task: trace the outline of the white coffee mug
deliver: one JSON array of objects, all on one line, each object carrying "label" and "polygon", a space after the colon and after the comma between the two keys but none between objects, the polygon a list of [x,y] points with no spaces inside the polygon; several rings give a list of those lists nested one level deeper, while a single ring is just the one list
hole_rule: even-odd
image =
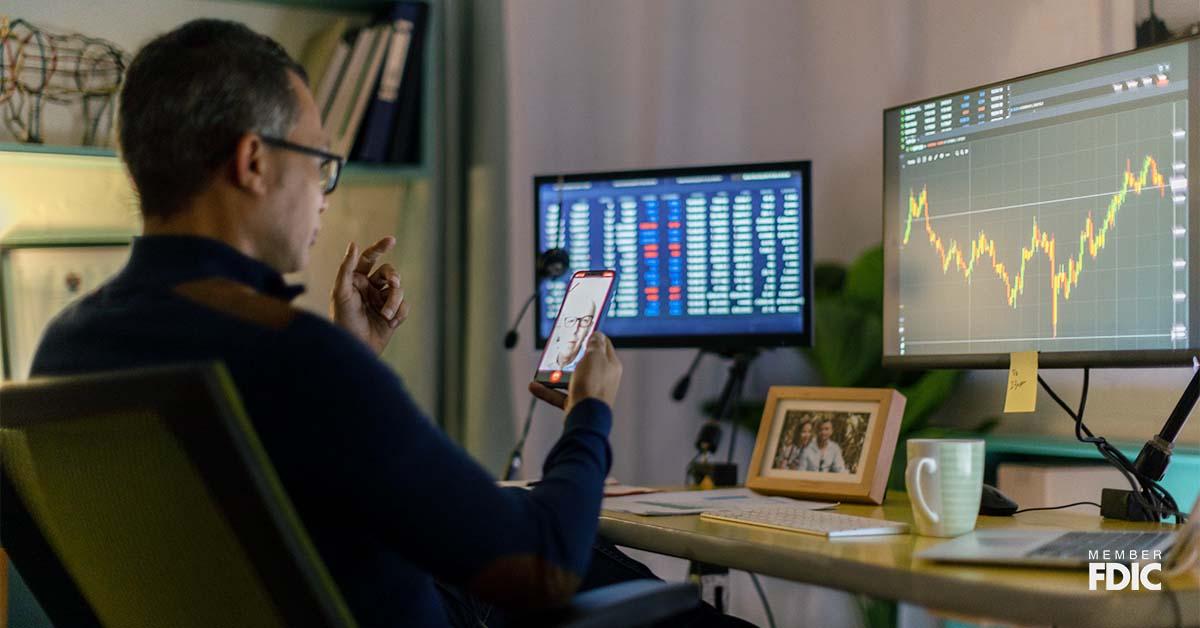
[{"label": "white coffee mug", "polygon": [[907,444],[908,460],[905,477],[907,490],[912,504],[917,533],[925,536],[952,537],[974,530],[981,500],[984,459],[984,441],[973,439],[908,439]]}]

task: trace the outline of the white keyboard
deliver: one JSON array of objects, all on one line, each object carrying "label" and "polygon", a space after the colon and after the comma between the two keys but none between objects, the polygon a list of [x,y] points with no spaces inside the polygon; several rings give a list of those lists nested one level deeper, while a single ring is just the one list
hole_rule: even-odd
[{"label": "white keyboard", "polygon": [[744,524],[828,537],[843,537],[877,535],[904,534],[908,532],[909,524],[809,509],[785,504],[745,510],[737,510],[705,512],[700,515],[702,519],[723,522]]}]

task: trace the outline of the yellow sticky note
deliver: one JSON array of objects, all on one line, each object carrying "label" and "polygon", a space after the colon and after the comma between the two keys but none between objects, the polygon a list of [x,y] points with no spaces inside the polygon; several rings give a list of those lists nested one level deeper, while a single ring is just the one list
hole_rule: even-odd
[{"label": "yellow sticky note", "polygon": [[1009,374],[1004,412],[1008,413],[1031,412],[1035,411],[1037,392],[1038,353],[1033,351],[1011,353]]}]

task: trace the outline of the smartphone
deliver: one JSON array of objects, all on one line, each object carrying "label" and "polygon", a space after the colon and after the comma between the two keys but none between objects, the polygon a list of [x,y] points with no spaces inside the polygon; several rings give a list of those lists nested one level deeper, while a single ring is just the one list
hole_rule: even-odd
[{"label": "smartphone", "polygon": [[607,307],[615,281],[615,270],[585,270],[575,272],[572,276],[535,374],[535,381],[554,388],[567,388],[576,366],[585,353],[588,340],[598,327]]}]

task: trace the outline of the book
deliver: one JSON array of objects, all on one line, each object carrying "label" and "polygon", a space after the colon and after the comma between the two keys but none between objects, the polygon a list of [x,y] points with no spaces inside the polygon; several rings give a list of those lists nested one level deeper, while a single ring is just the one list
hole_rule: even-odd
[{"label": "book", "polygon": [[368,103],[373,95],[385,51],[390,38],[391,23],[368,28],[359,34],[329,114],[330,118],[327,128],[331,135],[332,152],[343,155],[348,155],[358,131]]},{"label": "book", "polygon": [[397,4],[389,16],[389,20],[393,26],[374,98],[369,105],[351,155],[352,160],[366,162],[382,162],[387,159],[388,151],[393,139],[402,79],[413,28],[412,22],[402,16],[401,4]]},{"label": "book", "polygon": [[422,2],[403,2],[396,9],[407,20],[413,24],[409,47],[398,97],[393,135],[386,161],[396,163],[419,163],[421,159],[421,109],[423,98],[423,78],[425,59],[425,43],[428,27],[428,6]]},{"label": "book", "polygon": [[358,34],[355,32],[341,38],[333,51],[319,83],[314,81],[315,89],[314,98],[324,124],[328,120],[328,116],[336,91],[345,72],[345,67],[349,59],[354,39]]},{"label": "book", "polygon": [[[349,27],[349,20],[344,17],[338,17],[328,27],[319,31],[310,37],[306,44],[299,60],[307,73],[310,86],[314,91],[321,85],[328,71],[332,68],[341,69],[335,53],[344,41],[345,35]],[[345,49],[348,53],[348,44]]]},{"label": "book", "polygon": [[349,48],[340,70],[335,77],[327,75],[332,83],[322,113],[322,123],[331,136],[336,135],[336,128],[345,117],[350,107],[349,101],[350,97],[348,84],[352,82],[351,76],[354,72],[354,68],[361,67],[364,63],[368,52],[370,36],[369,29],[361,28],[347,33],[346,42]]}]

